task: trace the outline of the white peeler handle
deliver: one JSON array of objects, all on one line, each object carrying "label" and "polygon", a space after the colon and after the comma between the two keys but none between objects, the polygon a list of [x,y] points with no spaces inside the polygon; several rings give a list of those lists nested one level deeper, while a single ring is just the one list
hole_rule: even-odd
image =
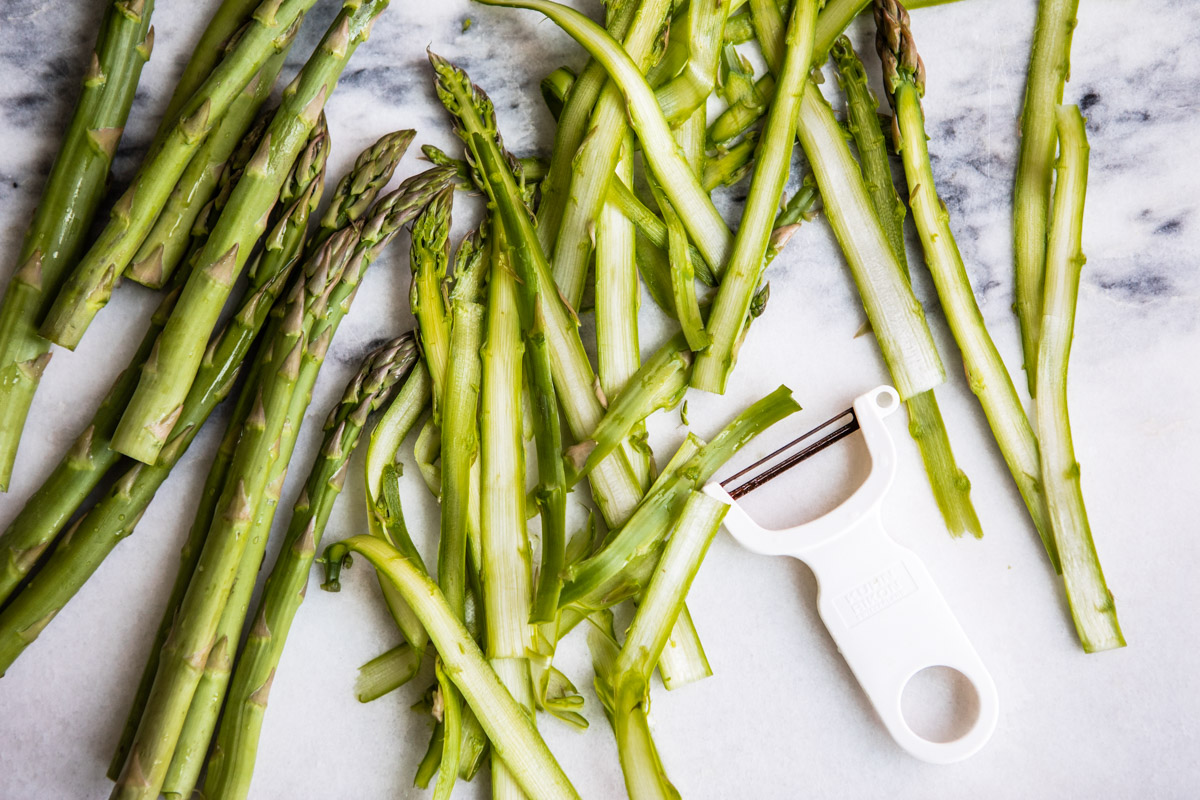
[{"label": "white peeler handle", "polygon": [[[894,446],[882,419],[898,407],[898,397],[892,387],[881,387],[857,398],[854,406],[872,458],[872,471],[866,482],[843,504],[821,519],[790,529],[769,531],[756,524],[718,483],[710,484],[704,491],[731,506],[723,524],[740,544],[753,551],[771,555],[791,555],[810,565],[819,583],[818,610],[833,639],[894,740],[914,757],[933,763],[955,763],[977,753],[992,735],[998,720],[999,704],[996,685],[919,557],[887,535],[880,517],[880,505],[896,471]],[[979,714],[972,729],[956,741],[937,743],[918,736],[905,721],[901,708],[902,692],[911,678],[923,669],[937,666],[954,668],[969,680],[979,697]]]}]

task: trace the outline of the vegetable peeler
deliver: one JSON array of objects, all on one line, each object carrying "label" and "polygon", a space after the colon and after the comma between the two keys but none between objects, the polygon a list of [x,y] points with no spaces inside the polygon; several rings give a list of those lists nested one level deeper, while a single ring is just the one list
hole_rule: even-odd
[{"label": "vegetable peeler", "polygon": [[[899,394],[890,386],[880,386],[854,399],[853,406],[723,482],[707,484],[705,493],[730,505],[723,524],[740,545],[760,554],[793,556],[807,563],[817,577],[819,613],[834,641],[892,737],[906,752],[923,761],[946,764],[964,760],[984,747],[997,725],[999,705],[995,683],[920,558],[890,537],[882,523],[881,506],[897,472],[896,449],[884,420],[900,406]],[[847,500],[823,517],[789,529],[766,530],[753,521],[736,500],[782,472],[860,429],[872,461],[868,478]],[[934,742],[921,737],[906,723],[901,708],[902,693],[909,680],[924,669],[938,666],[954,668],[972,684],[979,700],[979,714],[971,730],[952,742]]]}]

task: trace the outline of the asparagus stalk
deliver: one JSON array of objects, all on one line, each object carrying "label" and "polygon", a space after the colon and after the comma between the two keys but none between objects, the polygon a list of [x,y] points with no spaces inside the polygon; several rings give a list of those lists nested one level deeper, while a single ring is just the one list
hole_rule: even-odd
[{"label": "asparagus stalk", "polygon": [[283,324],[263,355],[265,367],[259,371],[254,404],[244,422],[215,515],[171,633],[164,644],[157,673],[127,759],[113,792],[114,798],[157,797],[161,791],[205,663],[216,641],[217,629],[247,544],[247,535],[266,487],[274,453],[278,453],[306,351],[323,347],[315,336],[321,315],[329,314],[331,294],[344,278],[359,232],[353,227],[333,239],[310,261],[290,295]]},{"label": "asparagus stalk", "polygon": [[1105,581],[1087,517],[1068,416],[1067,373],[1082,268],[1085,262],[1081,241],[1089,152],[1083,119],[1076,105],[1056,107],[1059,154],[1049,236],[1046,252],[1045,293],[1039,341],[1036,410],[1042,446],[1041,461],[1047,499],[1067,595],[1079,639],[1087,653],[1125,646],[1112,596]]},{"label": "asparagus stalk", "polygon": [[[628,116],[641,144],[650,169],[684,222],[691,237],[705,259],[719,274],[726,261],[732,242],[732,236],[695,174],[679,152],[674,139],[649,86],[634,60],[604,31],[578,12],[548,0],[482,0],[485,4],[528,9],[543,13],[574,38],[602,63],[626,98]],[[560,279],[565,274],[558,267],[558,254],[565,244],[560,241],[556,248],[556,271]],[[590,175],[594,180],[613,174],[610,170]],[[583,277],[571,279],[582,284]],[[567,291],[566,281],[559,280]]]},{"label": "asparagus stalk", "polygon": [[441,423],[442,402],[450,343],[450,314],[442,296],[449,260],[449,236],[454,188],[448,187],[432,199],[413,223],[410,262],[413,276],[410,293],[410,307],[418,326],[423,354],[433,384],[433,419],[435,426]]},{"label": "asparagus stalk", "polygon": [[[704,105],[716,83],[720,51],[730,3],[722,0],[691,0],[688,6],[683,41],[687,43],[688,57],[680,72],[657,89],[655,94],[664,115],[670,123],[683,122]],[[672,41],[677,41],[680,37],[672,37]]]},{"label": "asparagus stalk", "polygon": [[128,272],[129,277],[136,282],[152,288],[159,288],[167,281],[188,252],[190,242],[188,236],[225,174],[239,177],[253,149],[239,165],[231,159],[247,140],[247,135],[260,109],[269,96],[291,46],[270,57],[259,72],[233,101],[225,115],[207,137],[191,159],[149,232],[131,261]]},{"label": "asparagus stalk", "polygon": [[876,3],[877,43],[900,137],[898,144],[910,190],[910,202],[924,253],[949,325],[962,354],[970,387],[979,399],[994,436],[1050,557],[1056,563],[1054,538],[1047,512],[1038,453],[1038,444],[1010,376],[986,328],[950,225],[947,211],[938,196],[929,156],[921,101],[924,85],[924,67],[915,48],[904,9],[893,1]]},{"label": "asparagus stalk", "polygon": [[23,652],[85,583],[120,540],[132,533],[144,510],[214,408],[228,395],[257,333],[287,278],[279,274],[249,295],[222,335],[218,337],[209,351],[159,463],[152,468],[124,459],[114,468],[118,478],[111,490],[67,532],[36,577],[0,613],[0,675]]},{"label": "asparagus stalk", "polygon": [[420,618],[443,660],[447,674],[459,689],[489,737],[492,747],[522,790],[531,798],[578,798],[577,794],[537,731],[532,720],[506,687],[447,603],[438,586],[410,559],[374,537],[356,536],[331,546],[326,550],[325,561],[329,577],[323,587],[336,591],[339,586],[338,577],[350,551],[363,555],[398,590]]},{"label": "asparagus stalk", "polygon": [[693,351],[703,351],[712,344],[712,337],[705,327],[705,321],[701,314],[695,283],[695,272],[687,246],[687,234],[679,217],[670,202],[652,182],[651,187],[664,218],[668,233],[670,276],[673,308],[689,347]]},{"label": "asparagus stalk", "polygon": [[[242,391],[209,472],[193,522],[181,553],[179,568],[127,718],[127,722],[109,767],[108,775],[115,782],[127,757],[159,665],[159,657],[194,572],[217,506],[242,429],[242,424],[250,412],[255,397],[251,391]],[[290,273],[303,247],[308,218],[320,202],[323,186],[323,171],[314,176],[302,169],[293,175],[293,192],[300,191],[275,224],[255,270],[261,278]],[[209,736],[196,736],[204,741],[190,742],[182,749],[192,753],[192,759],[202,761]],[[309,144],[316,158],[323,162],[327,151],[327,138],[322,135]],[[253,585],[257,571],[257,564],[252,572],[238,575],[239,592],[246,593]],[[222,618],[222,633],[236,645],[241,628],[230,636],[231,614]],[[197,691],[200,697],[216,695],[216,704],[210,704],[209,712],[213,720],[219,711],[220,693]],[[222,660],[232,658],[233,653],[225,646],[211,661],[214,672]],[[201,727],[202,714],[198,711],[194,720],[190,714],[184,733]],[[252,370],[246,385],[257,385],[257,370]],[[250,535],[266,536],[256,523],[256,528]],[[262,339],[268,341],[274,336],[268,332]],[[169,773],[167,785],[176,783]],[[206,675],[202,682],[211,678],[206,664]],[[271,480],[267,486],[273,486],[278,482]]]},{"label": "asparagus stalk", "polygon": [[[850,131],[855,141],[864,179],[878,218],[899,264],[909,276],[903,229],[906,208],[895,190],[884,136],[880,125],[877,100],[868,86],[865,70],[847,37],[840,37],[834,45],[832,53],[847,100]],[[910,420],[909,431],[918,445],[936,502],[951,534],[957,536],[969,532],[977,538],[983,536],[980,524],[970,497],[970,481],[957,465],[936,397],[932,390],[914,396],[906,405]]]},{"label": "asparagus stalk", "polygon": [[[790,169],[791,154],[796,133],[797,114],[813,62],[813,40],[818,8],[814,0],[794,3],[787,33],[787,45],[783,56],[777,95],[768,114],[763,135],[759,142],[750,191],[734,243],[732,255],[708,318],[708,331],[712,338],[712,346],[698,355],[692,377],[692,385],[706,391],[724,393],[735,362],[735,349],[741,339],[751,300],[759,283],[775,215]],[[773,0],[751,0],[752,9],[765,2],[777,10]]]},{"label": "asparagus stalk", "polygon": [[112,159],[118,145],[144,64],[150,56],[154,40],[150,24],[153,0],[114,0],[108,3],[75,109],[18,256],[18,265],[0,302],[0,491],[7,491],[27,414],[50,355],[50,343],[38,336],[37,323],[82,247],[104,191]]},{"label": "asparagus stalk", "polygon": [[[614,730],[627,791],[632,799],[680,797],[664,771],[647,723],[650,678],[667,642],[670,633],[684,605],[684,601],[702,561],[728,509],[727,505],[693,490],[687,499],[619,652],[610,664],[603,658],[597,671],[596,688]],[[604,634],[598,628],[593,636]],[[607,647],[616,646],[610,639]]]},{"label": "asparagus stalk", "polygon": [[348,6],[337,16],[302,71],[284,93],[283,102],[268,128],[263,144],[238,183],[185,288],[178,307],[159,338],[156,357],[150,360],[113,439],[116,450],[147,463],[153,463],[178,413],[181,402],[193,380],[204,348],[231,288],[249,259],[254,241],[262,234],[268,208],[273,204],[295,158],[320,116],[322,108],[353,51],[368,37],[372,20],[387,7],[388,0],[369,0],[357,6]]},{"label": "asparagus stalk", "polygon": [[236,44],[182,108],[169,133],[161,139],[113,209],[108,223],[59,291],[40,329],[42,336],[71,350],[78,344],[95,314],[108,302],[110,294],[155,221],[167,198],[206,136],[226,114],[230,106],[272,55],[286,49],[298,30],[299,21],[315,0],[286,0],[282,4],[271,2],[263,6],[264,13],[252,18]]},{"label": "asparagus stalk", "polygon": [[371,413],[386,403],[397,383],[407,376],[416,358],[415,339],[407,333],[369,353],[325,423],[323,443],[295,507],[280,554],[271,571],[230,690],[225,713],[208,766],[204,795],[211,798],[230,798],[247,796],[268,696],[290,627],[305,594],[310,567],[334,504],[343,487],[350,458]]},{"label": "asparagus stalk", "polygon": [[1078,0],[1041,0],[1034,30],[1021,123],[1018,158],[1013,200],[1016,309],[1021,328],[1024,363],[1030,396],[1036,396],[1037,362],[1047,255],[1047,229],[1051,199],[1051,183],[1056,141],[1056,105],[1062,102],[1065,82],[1068,78],[1072,34],[1075,27]]}]

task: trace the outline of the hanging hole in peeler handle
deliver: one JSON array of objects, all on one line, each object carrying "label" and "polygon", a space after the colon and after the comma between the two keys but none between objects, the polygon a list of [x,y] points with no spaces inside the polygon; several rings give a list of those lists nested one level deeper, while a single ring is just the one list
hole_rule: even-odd
[{"label": "hanging hole in peeler handle", "polygon": [[917,736],[936,744],[950,743],[962,739],[974,728],[979,718],[981,709],[979,693],[969,678],[957,669],[945,666],[931,666],[918,671],[906,684],[901,696],[901,708],[904,721]]},{"label": "hanging hole in peeler handle", "polygon": [[877,389],[874,399],[876,406],[883,411],[889,413],[895,409],[899,402],[899,396],[895,389],[889,386],[882,386]]}]

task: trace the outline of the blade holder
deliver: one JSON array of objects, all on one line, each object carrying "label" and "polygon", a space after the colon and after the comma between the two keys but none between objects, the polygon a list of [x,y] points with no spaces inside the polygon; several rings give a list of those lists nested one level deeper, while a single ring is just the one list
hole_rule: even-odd
[{"label": "blade holder", "polygon": [[[721,483],[709,483],[704,492],[730,505],[723,524],[737,542],[755,553],[796,557],[809,565],[817,579],[819,613],[839,649],[893,739],[912,756],[931,763],[954,763],[977,753],[994,733],[1000,711],[995,683],[918,555],[894,541],[882,525],[881,507],[897,471],[896,448],[884,420],[901,406],[897,390],[883,385],[856,398],[851,409],[831,419]],[[857,430],[862,431],[871,460],[871,472],[848,499],[826,515],[790,529],[766,530],[753,521],[735,500]],[[965,676],[978,694],[979,713],[972,728],[959,739],[936,743],[918,736],[905,721],[901,707],[902,692],[912,677],[928,667],[950,667]],[[738,484],[744,477],[764,467],[762,471]]]}]

